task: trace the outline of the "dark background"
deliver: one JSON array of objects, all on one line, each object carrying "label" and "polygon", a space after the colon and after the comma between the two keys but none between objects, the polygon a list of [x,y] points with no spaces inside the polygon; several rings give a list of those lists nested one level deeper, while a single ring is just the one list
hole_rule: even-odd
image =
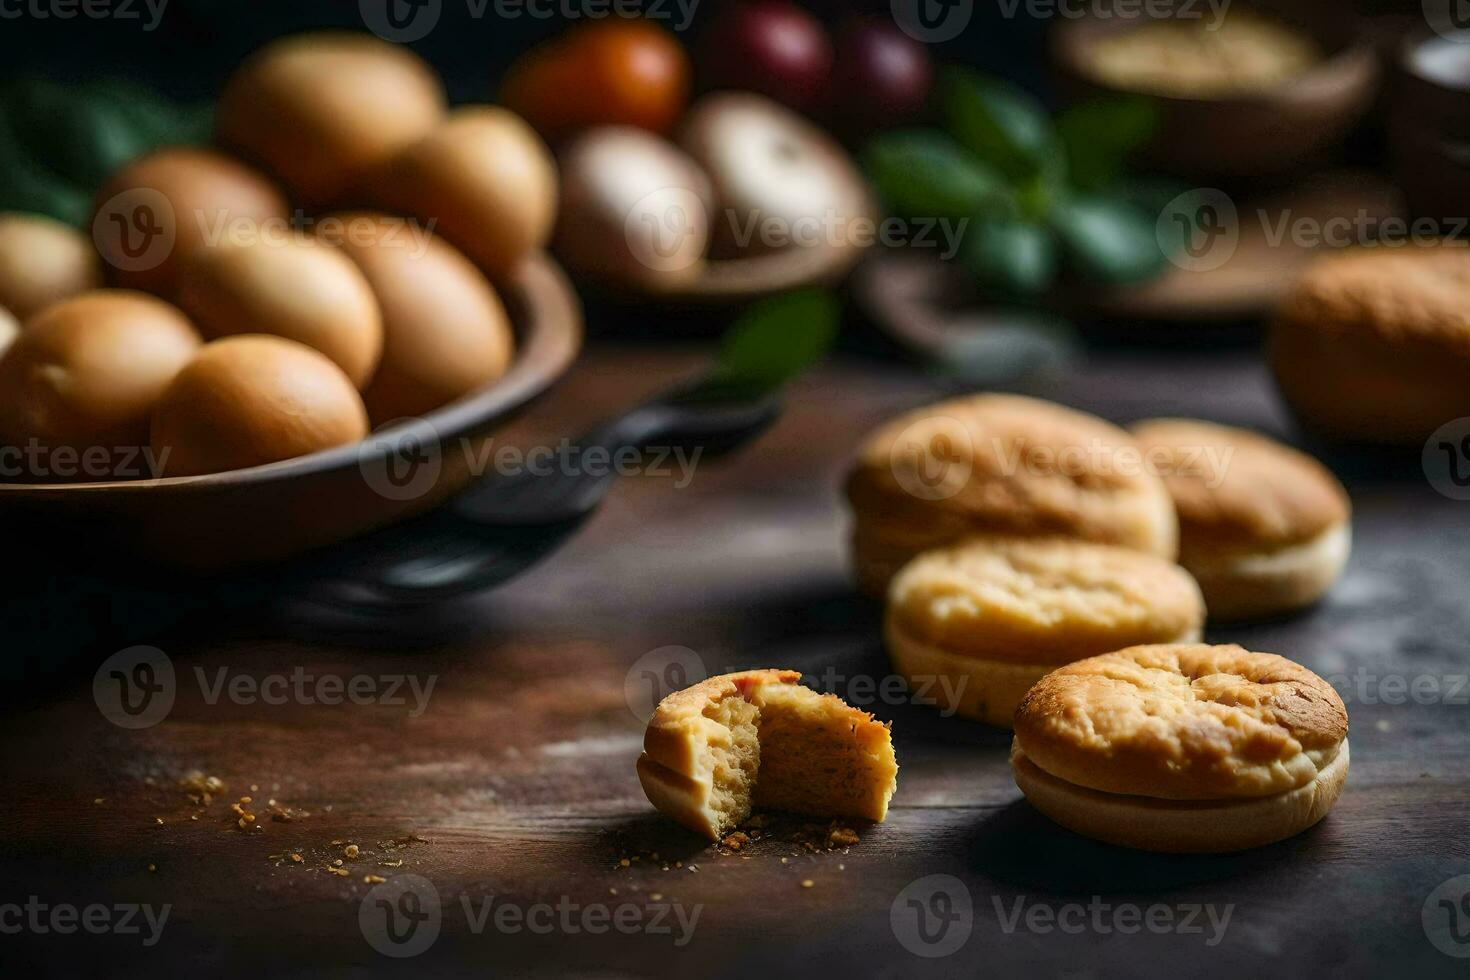
[{"label": "dark background", "polygon": [[[130,0],[140,20],[92,20],[79,16],[73,20],[0,19],[0,78],[35,73],[62,81],[119,76],[152,85],[178,98],[211,100],[241,59],[273,37],[304,30],[326,28],[365,30],[357,0],[170,0],[156,30],[142,30],[149,16],[142,0]],[[470,0],[444,0],[440,22],[427,38],[408,46],[431,62],[443,76],[453,102],[490,101],[508,62],[532,43],[558,33],[568,24],[561,16],[539,20],[526,15],[513,19],[496,18],[494,0],[488,0],[483,18],[472,16]],[[1041,74],[1043,22],[1024,17],[1003,19],[1000,4],[979,2],[967,29],[955,41],[933,47],[940,59],[963,60],[1014,79],[1038,91],[1045,87]],[[887,13],[887,4],[864,0],[824,0],[804,5],[832,21],[829,11]],[[699,0],[688,34],[695,34],[725,0]],[[4,11],[35,0],[5,0]],[[561,10],[562,0],[543,0],[543,6]]]}]

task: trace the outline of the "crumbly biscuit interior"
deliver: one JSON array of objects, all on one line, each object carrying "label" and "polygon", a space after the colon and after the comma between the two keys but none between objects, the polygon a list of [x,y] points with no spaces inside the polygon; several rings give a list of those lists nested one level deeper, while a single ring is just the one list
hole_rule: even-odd
[{"label": "crumbly biscuit interior", "polygon": [[854,723],[852,709],[835,696],[818,694],[798,684],[768,685],[749,693],[750,701],[736,693],[711,703],[704,716],[709,721],[699,763],[711,786],[709,805],[721,833],[744,821],[755,806],[826,817],[847,817],[882,820],[898,769],[885,739],[872,737],[873,728]]},{"label": "crumbly biscuit interior", "polygon": [[761,751],[757,723],[760,709],[737,694],[710,702],[704,714],[707,723],[698,761],[700,775],[708,778],[711,786],[709,804],[719,827],[734,826],[748,817],[751,809],[751,793],[761,761]]},{"label": "crumbly biscuit interior", "polygon": [[821,695],[799,685],[770,686],[758,692],[761,763],[754,789],[754,806],[829,817],[881,818],[897,770],[891,754],[879,740],[864,738],[852,717],[852,709],[833,695]]}]

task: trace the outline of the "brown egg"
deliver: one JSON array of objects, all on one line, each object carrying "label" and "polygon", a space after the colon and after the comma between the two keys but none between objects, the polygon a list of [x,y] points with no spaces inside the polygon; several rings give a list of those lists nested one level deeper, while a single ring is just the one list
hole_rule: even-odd
[{"label": "brown egg", "polygon": [[148,444],[148,417],[164,389],[197,350],[202,340],[182,312],[164,301],[142,293],[100,289],[63,301],[32,318],[0,363],[0,442],[21,447],[33,439],[47,449],[65,448],[82,452],[98,447],[110,453]]},{"label": "brown egg", "polygon": [[226,244],[201,251],[186,264],[179,297],[180,306],[193,318],[206,338],[213,339],[240,334],[271,334],[306,344],[330,357],[360,389],[367,384],[378,364],[384,342],[380,310],[367,281],[351,260],[336,250],[310,239],[293,238],[274,243]]},{"label": "brown egg", "polygon": [[0,357],[1,359],[19,334],[20,326],[15,317],[6,309],[0,306]]},{"label": "brown egg", "polygon": [[260,172],[225,154],[205,148],[168,147],[137,159],[114,174],[97,194],[91,233],[112,281],[121,287],[148,291],[175,301],[181,267],[201,250],[227,241],[251,241],[269,237],[280,238],[289,232],[290,208],[282,192]]},{"label": "brown egg", "polygon": [[21,322],[48,306],[82,292],[103,286],[101,264],[91,242],[79,231],[51,218],[35,214],[9,213],[0,215],[0,304]]},{"label": "brown egg", "polygon": [[409,50],[367,35],[328,32],[303,34],[276,41],[254,54],[229,80],[218,104],[215,134],[220,141],[280,178],[308,210],[317,209],[350,196],[364,173],[430,131],[444,117],[446,100],[442,85],[429,66]]},{"label": "brown egg", "polygon": [[278,337],[249,335],[218,340],[204,346],[171,383],[157,405],[152,422],[152,449],[167,476],[186,476],[240,469],[297,457],[363,439],[369,431],[366,411],[355,387],[333,362],[305,345]]},{"label": "brown egg", "polygon": [[522,256],[546,243],[555,218],[557,189],[556,167],[548,148],[530,126],[510,111],[492,106],[471,106],[454,111],[444,123],[379,169],[369,181],[369,198],[383,209],[413,216],[457,246],[485,272],[501,283],[508,279]]},{"label": "brown egg", "polygon": [[499,378],[510,365],[514,344],[509,318],[491,283],[460,251],[405,219],[369,212],[355,212],[326,217],[317,224],[318,236],[340,246],[366,276],[382,309],[384,337],[383,359],[363,396],[374,424],[427,413]]}]

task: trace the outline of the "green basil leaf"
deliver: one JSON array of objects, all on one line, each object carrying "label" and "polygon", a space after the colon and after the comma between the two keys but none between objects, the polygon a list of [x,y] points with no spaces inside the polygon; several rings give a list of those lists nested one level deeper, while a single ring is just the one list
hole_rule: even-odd
[{"label": "green basil leaf", "polygon": [[1146,213],[1125,200],[1097,195],[1079,195],[1058,206],[1053,213],[1053,226],[1062,245],[1070,268],[1082,278],[1103,283],[1125,283],[1149,278],[1159,272],[1166,260],[1156,234],[1156,216]]},{"label": "green basil leaf", "polygon": [[805,372],[826,354],[834,342],[840,322],[840,308],[834,296],[825,290],[811,288],[784,293],[755,303],[736,320],[723,337],[718,359],[707,383],[719,387],[738,387],[747,393],[774,390]]},{"label": "green basil leaf", "polygon": [[961,249],[960,260],[984,290],[1006,296],[1033,296],[1046,290],[1054,279],[1057,265],[1056,244],[1051,233],[1044,225],[1018,218],[995,216],[974,222]]},{"label": "green basil leaf", "polygon": [[944,77],[943,104],[946,126],[954,137],[981,160],[991,165],[1014,181],[1050,172],[1050,180],[1060,176],[1065,163],[1050,117],[1034,97],[1011,83],[960,69],[951,71]]},{"label": "green basil leaf", "polygon": [[28,212],[46,215],[64,223],[78,227],[85,226],[90,215],[91,199],[70,185],[44,175],[12,173],[0,190],[0,212]]},{"label": "green basil leaf", "polygon": [[91,203],[89,195],[47,170],[17,137],[4,104],[0,103],[0,184],[0,211],[19,211],[43,214],[72,225],[81,226],[88,220]]},{"label": "green basil leaf", "polygon": [[1072,106],[1061,113],[1056,123],[1059,140],[1064,149],[1073,183],[1084,190],[1099,190],[1117,179],[1128,156],[1154,135],[1159,125],[1159,111],[1155,101],[1141,96],[1121,96],[1101,99]]},{"label": "green basil leaf", "polygon": [[40,79],[24,79],[0,87],[0,108],[8,120],[5,138],[8,166],[25,171],[25,178],[10,178],[19,185],[6,192],[6,199],[67,220],[85,221],[93,192],[117,170],[135,158],[162,145],[203,143],[212,125],[208,108],[180,107],[145,88],[122,81],[91,82],[71,87]]},{"label": "green basil leaf", "polygon": [[1004,199],[1008,193],[1005,180],[998,171],[978,161],[947,135],[936,131],[909,130],[892,132],[878,137],[868,148],[864,156],[865,167],[874,185],[887,205],[890,213],[906,217],[962,218],[984,210],[991,202]]},{"label": "green basil leaf", "polygon": [[83,91],[44,81],[31,80],[17,83],[7,92],[7,104],[13,126],[32,154],[51,171],[86,192],[95,189],[123,164],[151,148],[152,144],[121,109],[109,100],[89,96]]},{"label": "green basil leaf", "polygon": [[213,132],[213,105],[179,105],[138,84],[124,81],[108,81],[83,85],[82,90],[85,97],[108,103],[127,117],[150,148],[165,145],[194,145],[208,142]]},{"label": "green basil leaf", "polygon": [[1019,183],[1016,188],[1015,195],[1016,206],[1015,213],[1033,222],[1043,222],[1055,207],[1057,201],[1067,196],[1070,191],[1065,182],[1053,174],[1042,172]]}]

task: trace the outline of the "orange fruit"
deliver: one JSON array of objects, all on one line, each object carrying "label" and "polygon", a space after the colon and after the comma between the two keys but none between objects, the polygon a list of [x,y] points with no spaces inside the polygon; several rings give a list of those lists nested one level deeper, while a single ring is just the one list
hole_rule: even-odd
[{"label": "orange fruit", "polygon": [[644,20],[609,20],[581,26],[528,52],[510,67],[503,84],[501,102],[525,118],[550,142],[559,142],[587,128],[604,125],[630,125],[666,134],[683,112],[689,98],[691,70],[686,52],[670,33]]}]

